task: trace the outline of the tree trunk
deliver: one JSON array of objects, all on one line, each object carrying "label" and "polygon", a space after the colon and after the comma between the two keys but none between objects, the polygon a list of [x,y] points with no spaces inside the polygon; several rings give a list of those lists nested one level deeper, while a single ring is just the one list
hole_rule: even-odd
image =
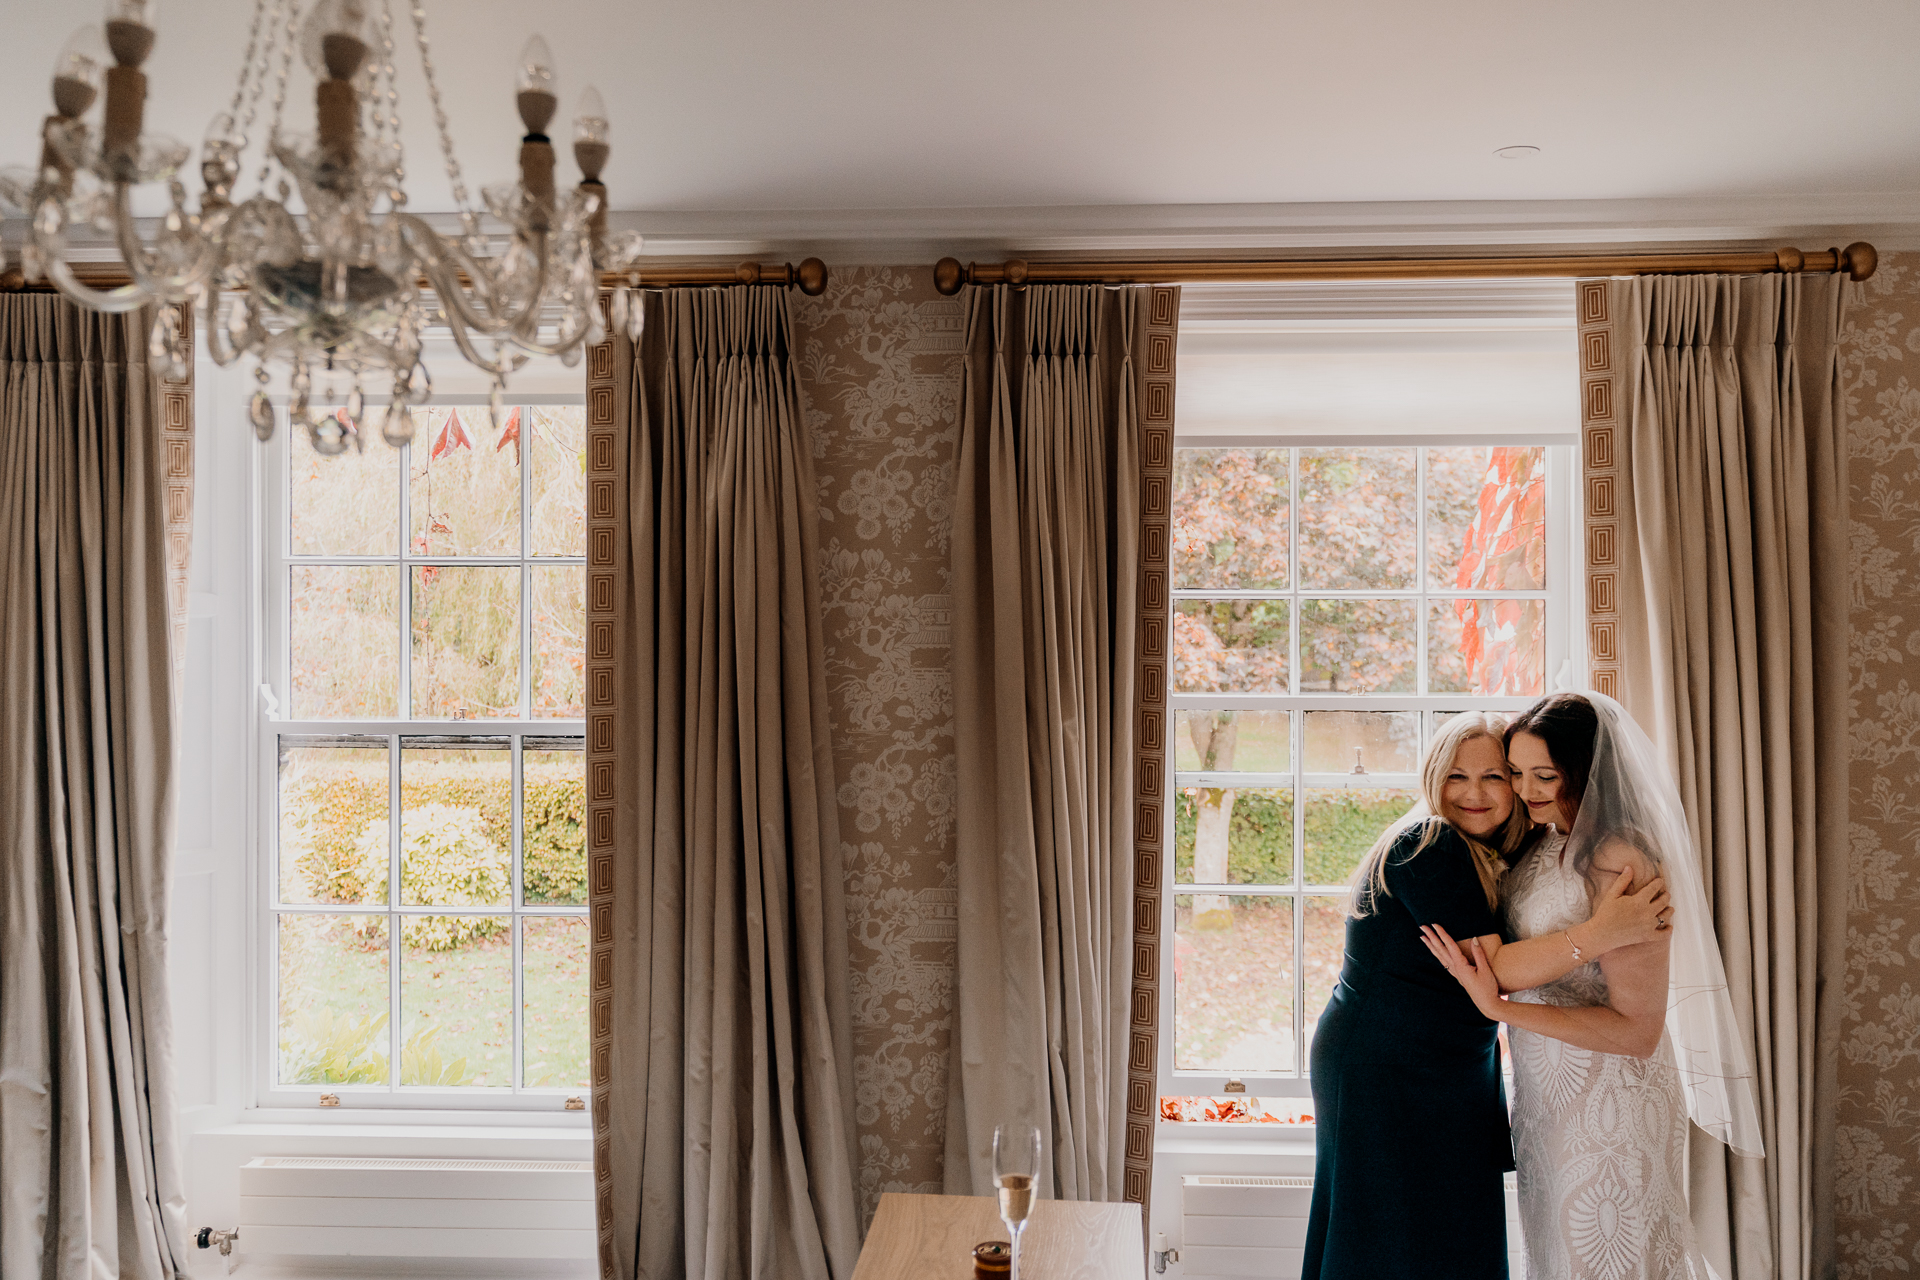
[{"label": "tree trunk", "polygon": [[[1194,859],[1194,882],[1224,884],[1228,877],[1230,821],[1236,793],[1232,788],[1199,788],[1197,798]],[[1209,771],[1231,770],[1237,737],[1236,715],[1231,710],[1189,715],[1188,722],[1201,769]],[[1229,929],[1232,923],[1228,897],[1221,895],[1195,895],[1191,927],[1198,929]]]}]

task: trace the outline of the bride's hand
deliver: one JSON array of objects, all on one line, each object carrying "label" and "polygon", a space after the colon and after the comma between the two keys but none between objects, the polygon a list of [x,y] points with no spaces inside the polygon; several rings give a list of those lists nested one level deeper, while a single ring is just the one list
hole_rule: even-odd
[{"label": "bride's hand", "polygon": [[1478,939],[1470,939],[1471,959],[1441,925],[1422,925],[1420,930],[1423,942],[1435,957],[1466,990],[1482,1014],[1495,1020],[1501,1020],[1502,1000],[1498,981]]},{"label": "bride's hand", "polygon": [[1589,937],[1583,941],[1593,956],[1625,946],[1661,940],[1666,934],[1672,915],[1672,907],[1663,879],[1656,877],[1632,893],[1633,867],[1624,867],[1602,893],[1586,926]]}]

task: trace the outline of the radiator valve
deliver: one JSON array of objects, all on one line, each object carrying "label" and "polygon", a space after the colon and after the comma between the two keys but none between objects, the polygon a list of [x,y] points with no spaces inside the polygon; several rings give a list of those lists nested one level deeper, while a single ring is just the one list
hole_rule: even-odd
[{"label": "radiator valve", "polygon": [[1154,1265],[1156,1274],[1164,1274],[1169,1262],[1179,1262],[1179,1250],[1169,1248],[1166,1233],[1157,1231],[1154,1236]]},{"label": "radiator valve", "polygon": [[222,1256],[230,1256],[239,1234],[238,1229],[219,1229],[202,1227],[196,1234],[197,1247],[203,1250],[216,1247]]}]

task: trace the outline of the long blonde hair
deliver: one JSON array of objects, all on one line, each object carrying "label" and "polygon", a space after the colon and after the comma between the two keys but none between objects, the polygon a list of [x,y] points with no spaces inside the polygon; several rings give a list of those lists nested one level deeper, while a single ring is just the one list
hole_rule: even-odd
[{"label": "long blonde hair", "polygon": [[[1411,858],[1426,850],[1450,824],[1443,818],[1442,795],[1446,779],[1463,744],[1481,737],[1492,741],[1505,759],[1505,719],[1488,712],[1465,712],[1452,717],[1430,738],[1420,765],[1421,800],[1383,833],[1357,867],[1351,880],[1350,913],[1356,917],[1370,914],[1375,894],[1391,895],[1385,880],[1387,853],[1406,832],[1417,827],[1423,828]],[[1453,828],[1472,850],[1474,866],[1490,909],[1498,908],[1498,882],[1510,859],[1528,843],[1532,825],[1523,806],[1516,801],[1505,824],[1487,841]]]}]

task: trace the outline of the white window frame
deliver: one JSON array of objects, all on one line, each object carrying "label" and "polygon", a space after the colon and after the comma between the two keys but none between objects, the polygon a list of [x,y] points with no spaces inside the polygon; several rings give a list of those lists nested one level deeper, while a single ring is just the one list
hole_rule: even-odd
[{"label": "white window frame", "polygon": [[[399,556],[292,556],[289,458],[293,447],[285,394],[273,395],[278,428],[256,457],[254,562],[256,660],[261,679],[251,730],[255,767],[253,952],[258,973],[251,1045],[254,1107],[319,1110],[323,1094],[340,1100],[324,1112],[330,1119],[348,1112],[418,1112],[569,1113],[590,1102],[590,1087],[522,1088],[519,1083],[524,1039],[520,920],[556,916],[586,919],[590,907],[530,905],[521,902],[522,759],[525,739],[579,739],[584,750],[585,718],[296,720],[290,717],[290,569],[297,564],[399,564],[401,568],[399,707],[408,705],[412,566],[457,560],[462,566],[585,565],[586,557],[529,555],[530,467],[521,466],[521,553],[513,556],[415,556],[410,549],[408,473],[413,448],[430,446],[424,435],[400,452]],[[511,920],[513,1057],[510,1085],[441,1088],[399,1085],[401,1019],[390,1018],[387,1086],[279,1083],[279,1007],[278,918],[297,914],[378,915],[394,920],[407,915],[450,914],[447,909],[398,906],[362,907],[279,903],[278,755],[281,737],[386,737],[394,824],[398,822],[402,738],[507,738],[512,760],[513,896],[505,909],[460,908],[456,915],[499,915]],[[521,573],[521,707],[531,712],[531,578]],[[509,393],[503,408],[584,407],[584,393]],[[389,928],[389,1009],[399,1011],[401,976],[398,928]],[[490,395],[449,392],[433,396],[431,407],[488,410]],[[396,843],[388,883],[399,885]],[[369,395],[367,405],[380,410],[389,399]],[[386,443],[373,440],[368,449],[387,449]]]},{"label": "white window frame", "polygon": [[[1522,596],[1544,600],[1546,691],[1581,682],[1585,664],[1575,553],[1578,531],[1578,436],[1569,432],[1545,432],[1525,435],[1321,435],[1175,436],[1175,450],[1197,448],[1290,449],[1289,483],[1298,485],[1300,448],[1352,448],[1543,447],[1546,451],[1547,512],[1546,589],[1538,592],[1428,590],[1424,454],[1420,456],[1416,491],[1418,563],[1414,589],[1386,592],[1302,589],[1298,577],[1299,503],[1288,501],[1292,578],[1286,593],[1174,589],[1171,601],[1281,595],[1296,603],[1290,614],[1294,648],[1287,668],[1291,693],[1171,693],[1165,767],[1176,789],[1207,780],[1209,774],[1178,770],[1178,711],[1220,709],[1289,711],[1291,773],[1281,774],[1234,773],[1241,786],[1285,787],[1294,790],[1294,879],[1286,885],[1190,886],[1175,882],[1175,805],[1167,805],[1164,818],[1161,936],[1169,949],[1175,944],[1175,898],[1198,893],[1291,898],[1294,906],[1294,1038],[1300,1059],[1291,1073],[1230,1075],[1214,1071],[1177,1070],[1174,1065],[1176,976],[1170,950],[1163,956],[1159,1015],[1158,1076],[1161,1095],[1310,1097],[1305,1029],[1305,900],[1346,894],[1347,886],[1304,883],[1304,791],[1357,785],[1354,775],[1304,773],[1304,711],[1420,711],[1422,748],[1433,726],[1427,712],[1479,709],[1511,713],[1534,703],[1536,696],[1482,696],[1426,692],[1427,609],[1418,609],[1416,692],[1409,694],[1301,694],[1297,602],[1321,596],[1428,599]],[[1272,1127],[1262,1125],[1209,1125],[1227,1140],[1272,1140]],[[1419,788],[1416,774],[1368,773],[1362,784],[1369,788]],[[1161,1123],[1162,1133],[1183,1129],[1183,1125]]]}]

